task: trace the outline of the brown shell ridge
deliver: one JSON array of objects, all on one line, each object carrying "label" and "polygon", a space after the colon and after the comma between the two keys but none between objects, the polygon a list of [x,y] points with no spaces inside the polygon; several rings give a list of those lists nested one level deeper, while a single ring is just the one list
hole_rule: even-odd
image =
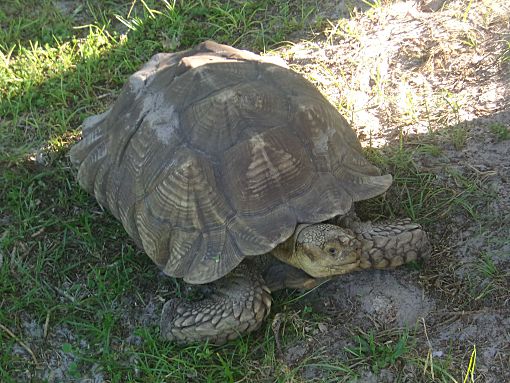
[{"label": "brown shell ridge", "polygon": [[107,147],[106,142],[102,141],[97,143],[97,145],[89,145],[93,148],[85,155],[83,159],[78,158],[82,149],[84,151],[88,149],[88,142],[84,142],[80,147],[76,147],[76,150],[73,154],[72,161],[76,162],[80,161],[78,171],[77,177],[80,184],[86,191],[92,194],[94,193],[93,187],[98,168],[107,156]]},{"label": "brown shell ridge", "polygon": [[[229,233],[232,236],[233,242],[237,247],[239,252],[242,256],[254,256],[264,254],[269,252],[278,244],[283,242],[291,236],[294,231],[296,221],[294,212],[287,205],[283,205],[264,216],[249,217],[247,216],[237,216],[227,225]],[[269,231],[267,226],[270,226]]]},{"label": "brown shell ridge", "polygon": [[144,121],[147,116],[151,111],[152,110],[148,110],[143,112],[136,122],[134,127],[132,131],[128,132],[127,137],[125,141],[125,143],[117,153],[115,163],[117,167],[119,167],[123,161],[125,153],[128,147],[131,143],[131,138],[135,135],[142,125]]},{"label": "brown shell ridge", "polygon": [[137,225],[144,248],[150,257],[169,275],[183,278],[191,283],[203,283],[217,279],[230,271],[242,260],[243,256],[236,244],[232,243],[232,236],[228,235],[225,224],[235,213],[222,195],[218,192],[212,166],[195,152],[188,151],[186,155],[176,156],[186,160],[181,163],[177,162],[168,168],[150,193],[144,197],[137,214]]},{"label": "brown shell ridge", "polygon": [[[160,146],[158,151],[151,147],[157,134],[148,126],[158,126],[156,122],[148,118],[153,109],[153,105],[149,108],[143,108],[142,116],[138,120],[134,128],[130,132],[130,136],[122,147],[122,152],[118,156],[119,165],[111,166],[116,170],[116,175],[110,179],[111,196],[113,197],[108,204],[111,208],[112,213],[118,215],[125,228],[138,244],[142,247],[142,240],[137,221],[144,198],[151,192],[150,188],[155,182],[149,178],[155,173],[163,172],[168,165],[170,151],[168,147]],[[180,140],[174,140],[175,147],[179,144]],[[155,164],[162,164],[156,168]],[[151,92],[143,91],[147,94]]]},{"label": "brown shell ridge", "polygon": [[147,253],[162,269],[167,274],[179,278],[183,278],[186,283],[199,284],[211,282],[227,274],[237,266],[243,260],[243,255],[232,236],[225,226],[221,226],[207,230],[199,230],[174,226],[166,220],[161,220],[152,210],[151,203],[145,203],[142,209],[142,213],[137,221],[137,226],[140,230],[143,247]]},{"label": "brown shell ridge", "polygon": [[194,105],[203,101],[218,94],[219,94],[227,89],[234,87],[243,83],[243,81],[239,81],[232,84],[228,84],[228,85],[211,91],[204,96],[196,99],[190,104],[189,104],[185,107],[178,110],[180,114],[181,113],[185,112],[194,106]]},{"label": "brown shell ridge", "polygon": [[[117,150],[114,158],[103,165],[111,169],[107,172],[110,176],[105,178],[104,180],[100,180],[101,183],[106,183],[107,185],[105,189],[110,191],[106,195],[106,205],[114,216],[118,219],[120,219],[120,204],[126,204],[127,201],[123,201],[119,198],[121,185],[126,176],[124,173],[127,172],[121,166],[123,162],[125,154],[131,144],[131,139],[139,129],[148,113],[146,110],[137,121],[132,130],[127,132],[127,137],[123,143]],[[111,131],[109,139],[110,143],[108,148],[111,148],[111,143],[114,139]],[[99,196],[95,194],[97,199],[100,200]],[[126,227],[125,221],[121,223]],[[130,186],[134,187],[135,185]]]},{"label": "brown shell ridge", "polygon": [[375,197],[384,193],[391,186],[393,179],[390,174],[381,175],[379,174],[373,174],[371,171],[378,168],[373,168],[372,165],[367,163],[371,167],[367,167],[363,173],[354,169],[347,164],[340,167],[335,171],[333,173],[338,180],[341,186],[351,197],[353,201],[359,201]]},{"label": "brown shell ridge", "polygon": [[[90,179],[95,177],[95,166],[98,159],[103,159],[106,155],[106,147],[104,130],[101,124],[107,117],[110,110],[101,114],[89,117],[82,123],[82,139],[72,147],[69,153],[69,157],[72,164],[78,168],[78,179],[82,187],[88,192],[92,192]],[[89,166],[80,166],[85,163],[89,164]],[[88,182],[81,181],[87,178]]]},{"label": "brown shell ridge", "polygon": [[[109,160],[106,157],[103,161],[97,162],[98,166],[92,185],[93,188],[92,191],[97,200],[101,206],[109,208],[108,201],[108,187],[113,174],[114,177],[114,170]],[[118,215],[112,214],[117,218],[119,218]]]},{"label": "brown shell ridge", "polygon": [[227,274],[231,271],[242,261],[244,257],[230,233],[224,227],[216,231],[202,232],[202,236],[201,246],[187,272],[183,279],[187,283],[197,284],[208,283],[218,279]]}]

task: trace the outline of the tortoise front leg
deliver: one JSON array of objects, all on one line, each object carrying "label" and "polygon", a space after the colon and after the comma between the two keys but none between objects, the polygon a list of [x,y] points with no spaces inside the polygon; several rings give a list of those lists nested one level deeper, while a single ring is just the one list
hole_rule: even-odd
[{"label": "tortoise front leg", "polygon": [[431,247],[427,234],[418,224],[412,223],[410,219],[405,219],[390,223],[386,222],[375,224],[368,222],[359,224],[352,228],[362,245],[360,269],[374,268],[379,269],[392,268],[418,259],[427,257],[430,253]]},{"label": "tortoise front leg", "polygon": [[189,301],[177,298],[171,299],[164,304],[160,325],[163,338],[180,343],[195,343],[208,341],[214,344],[221,344],[255,330],[259,328],[262,322],[268,315],[271,305],[271,294],[262,277],[256,272],[243,263],[225,277],[211,284],[213,292],[206,298],[199,301]]}]

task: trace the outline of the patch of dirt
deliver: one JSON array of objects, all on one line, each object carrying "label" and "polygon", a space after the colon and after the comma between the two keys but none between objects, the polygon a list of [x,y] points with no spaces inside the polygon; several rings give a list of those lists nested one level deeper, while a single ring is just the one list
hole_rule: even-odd
[{"label": "patch of dirt", "polygon": [[[447,158],[449,171],[454,171],[467,177],[476,177],[491,195],[487,205],[479,213],[481,219],[458,222],[451,229],[453,237],[452,245],[463,265],[468,265],[480,258],[480,254],[491,254],[495,265],[503,269],[508,269],[510,250],[509,244],[510,232],[510,170],[509,154],[510,150],[510,139],[501,140],[490,130],[492,126],[510,127],[510,111],[506,110],[495,114],[489,117],[483,117],[467,122],[464,127],[469,133],[464,148],[456,150],[449,145],[443,144],[443,158]],[[445,165],[443,160],[439,158],[423,157],[419,158],[422,168],[440,175],[444,172]],[[462,266],[458,272],[465,276],[466,272]]]},{"label": "patch of dirt", "polygon": [[307,297],[311,306],[318,312],[332,314],[332,312],[350,312],[349,320],[355,323],[359,323],[360,327],[364,328],[364,322],[368,317],[371,321],[365,324],[371,326],[374,322],[390,326],[403,327],[413,326],[420,318],[425,317],[435,306],[433,298],[424,296],[421,288],[412,281],[418,276],[414,272],[414,278],[410,278],[405,269],[391,272],[374,270],[350,274],[341,276]]},{"label": "patch of dirt", "polygon": [[[23,379],[23,381],[38,381],[42,380],[49,383],[54,383],[66,381],[79,382],[103,383],[105,380],[102,372],[98,370],[98,366],[93,367],[90,372],[84,374],[78,370],[79,354],[81,352],[90,349],[91,346],[65,325],[59,325],[52,328],[50,333],[46,334],[46,329],[35,320],[27,317],[23,319],[22,325],[23,329],[23,339],[30,339],[30,344],[32,348],[45,351],[39,353],[39,368],[31,370],[25,370],[23,374],[18,375],[18,379]],[[15,344],[12,351],[15,354],[25,358],[28,360],[31,356],[27,349]]]},{"label": "patch of dirt", "polygon": [[508,381],[510,360],[510,319],[507,311],[498,311],[488,308],[487,311],[471,312],[429,327],[430,348],[439,360],[445,360],[449,354],[462,354],[469,359],[469,354],[476,347],[477,356],[476,360],[477,366],[476,372],[481,381],[493,383]]},{"label": "patch of dirt", "polygon": [[506,47],[504,41],[509,35],[509,9],[501,0],[486,6],[476,1],[464,19],[465,1],[448,2],[448,8],[440,12],[421,12],[414,2],[398,2],[362,13],[354,9],[353,18],[328,21],[330,26],[311,40],[304,40],[277,51],[288,60],[294,69],[304,74],[321,89],[331,102],[339,107],[356,128],[362,141],[371,146],[381,146],[404,135],[427,133],[461,122],[508,108],[510,78],[504,74],[508,66],[500,61]]}]

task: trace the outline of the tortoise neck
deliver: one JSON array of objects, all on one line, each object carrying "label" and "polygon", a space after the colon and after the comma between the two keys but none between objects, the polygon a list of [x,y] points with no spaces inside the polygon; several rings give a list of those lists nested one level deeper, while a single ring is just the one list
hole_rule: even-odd
[{"label": "tortoise neck", "polygon": [[302,269],[298,261],[296,256],[297,240],[300,233],[303,229],[312,225],[310,224],[298,224],[292,236],[290,237],[284,242],[280,244],[273,249],[270,254],[282,262],[288,264],[297,268]]}]

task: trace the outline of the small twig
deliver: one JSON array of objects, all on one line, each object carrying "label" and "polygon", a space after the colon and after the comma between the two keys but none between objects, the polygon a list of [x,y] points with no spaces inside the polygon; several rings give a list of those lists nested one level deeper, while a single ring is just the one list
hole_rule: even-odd
[{"label": "small twig", "polygon": [[49,323],[50,319],[51,311],[50,309],[47,313],[43,329],[43,337],[45,340],[48,334]]},{"label": "small twig", "polygon": [[72,296],[63,290],[55,286],[52,286],[55,291],[59,293],[59,294],[65,298],[66,298],[72,302],[72,303],[76,303],[76,299]]},{"label": "small twig", "polygon": [[457,317],[478,314],[484,314],[488,313],[493,314],[505,314],[510,313],[510,309],[492,309],[482,308],[484,309],[474,310],[449,311],[445,310],[445,311],[442,310],[434,311],[438,314],[449,315]]},{"label": "small twig", "polygon": [[425,373],[430,362],[430,369],[432,380],[434,380],[434,376],[433,357],[433,351],[432,347],[428,334],[426,326],[425,320],[422,316],[422,320],[424,331],[425,337],[426,337],[429,348],[427,355],[426,361],[423,372]]},{"label": "small twig", "polygon": [[49,288],[53,290],[57,293],[61,295],[63,297],[67,299],[73,303],[76,303],[76,299],[65,291],[55,286],[53,286],[46,282],[44,282]]},{"label": "small twig", "polygon": [[23,347],[31,356],[35,364],[37,365],[39,364],[36,357],[34,353],[26,343],[25,343],[10,330],[6,327],[4,325],[0,324],[0,329],[1,329],[5,332]]},{"label": "small twig", "polygon": [[109,93],[106,93],[96,96],[96,99],[100,99],[108,97],[113,97],[114,95],[115,94],[111,92],[107,92]]},{"label": "small twig", "polygon": [[43,233],[44,233],[46,229],[47,228],[43,227],[41,228],[37,231],[31,235],[31,238],[35,238],[39,236]]},{"label": "small twig", "polygon": [[278,357],[278,358],[283,359],[283,354],[281,344],[280,333],[281,323],[282,325],[281,313],[277,313],[274,318],[272,322],[272,328],[275,338],[276,350]]}]

